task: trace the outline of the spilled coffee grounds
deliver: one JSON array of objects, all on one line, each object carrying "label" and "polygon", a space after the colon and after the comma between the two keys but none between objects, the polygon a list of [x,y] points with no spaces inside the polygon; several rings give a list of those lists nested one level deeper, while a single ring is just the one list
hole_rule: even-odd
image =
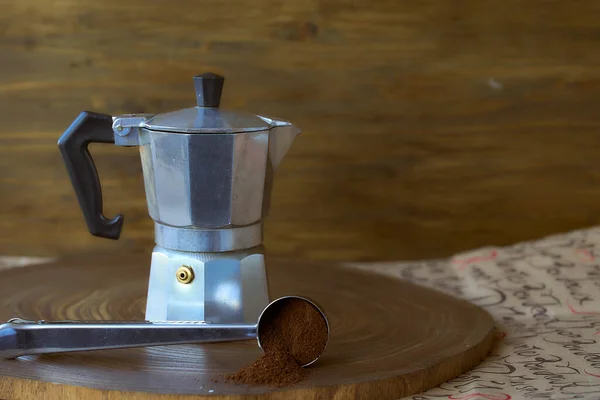
[{"label": "spilled coffee grounds", "polygon": [[302,380],[307,373],[306,369],[301,366],[287,351],[268,351],[251,364],[243,368],[237,372],[226,376],[226,379],[231,382],[245,384],[255,386],[262,385],[278,387],[282,387],[294,384]]},{"label": "spilled coffee grounds", "polygon": [[328,330],[325,320],[317,309],[309,302],[296,298],[288,298],[276,304],[267,310],[268,315],[264,315],[261,322],[259,335],[264,353],[255,361],[237,372],[224,377],[231,382],[252,385],[263,385],[279,387],[287,386],[298,382],[304,378],[308,372],[303,366],[318,358],[325,348],[328,338]]}]

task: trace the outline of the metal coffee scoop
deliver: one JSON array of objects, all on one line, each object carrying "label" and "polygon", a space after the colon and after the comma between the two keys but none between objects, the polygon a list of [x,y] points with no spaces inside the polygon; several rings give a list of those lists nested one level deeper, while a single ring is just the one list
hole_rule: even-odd
[{"label": "metal coffee scoop", "polygon": [[[14,317],[0,326],[0,358],[10,359],[25,355],[86,351],[181,344],[218,342],[242,340],[257,338],[259,347],[263,349],[260,336],[261,328],[281,303],[289,299],[297,299],[310,303],[321,315],[325,321],[329,337],[329,323],[323,311],[312,301],[306,298],[297,296],[285,296],[272,301],[261,313],[256,324],[213,324],[200,321],[170,321],[166,322],[142,321],[29,321]],[[315,362],[320,357],[320,353],[316,358],[303,366],[305,367]]]}]

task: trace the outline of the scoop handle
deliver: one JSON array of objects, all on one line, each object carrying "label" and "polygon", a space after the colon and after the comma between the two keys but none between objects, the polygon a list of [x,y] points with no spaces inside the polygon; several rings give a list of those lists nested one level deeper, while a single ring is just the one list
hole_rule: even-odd
[{"label": "scoop handle", "polygon": [[85,111],[76,118],[59,139],[58,145],[85,219],[89,231],[92,235],[117,240],[120,235],[123,222],[123,215],[118,215],[110,220],[103,215],[102,194],[101,185],[93,159],[88,150],[88,145],[93,142],[102,143],[114,143],[114,134],[112,128],[112,117],[108,115]]},{"label": "scoop handle", "polygon": [[146,322],[39,322],[15,319],[0,325],[0,358],[9,359],[27,355],[141,347],[179,344],[216,342],[251,339],[256,338],[257,332],[257,325],[241,324],[209,324],[201,322],[166,322],[162,323]]}]

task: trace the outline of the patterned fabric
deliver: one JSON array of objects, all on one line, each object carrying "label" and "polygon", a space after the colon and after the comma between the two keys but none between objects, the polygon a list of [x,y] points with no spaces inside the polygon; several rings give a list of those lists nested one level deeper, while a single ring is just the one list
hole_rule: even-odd
[{"label": "patterned fabric", "polygon": [[600,399],[600,228],[592,228],[501,248],[487,247],[457,255],[447,260],[401,263],[351,264],[352,266],[398,277],[463,298],[487,310],[495,319],[500,342],[492,352],[478,367],[459,377],[425,393],[405,398],[415,400],[436,399],[469,400],[548,399]]}]

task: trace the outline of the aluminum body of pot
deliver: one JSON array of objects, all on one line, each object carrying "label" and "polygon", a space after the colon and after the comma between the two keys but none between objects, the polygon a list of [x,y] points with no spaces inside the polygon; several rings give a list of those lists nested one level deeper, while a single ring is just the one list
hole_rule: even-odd
[{"label": "aluminum body of pot", "polygon": [[[103,215],[101,186],[95,166],[87,147],[91,142],[110,143],[120,146],[138,146],[140,153],[148,211],[162,237],[172,236],[175,228],[177,240],[189,236],[197,240],[194,232],[212,230],[217,240],[238,240],[239,244],[226,247],[236,249],[257,246],[259,229],[253,227],[260,223],[268,214],[274,172],[289,149],[300,130],[288,121],[219,108],[224,78],[211,73],[193,77],[197,102],[196,106],[162,114],[129,114],[114,116],[85,111],[80,114],[59,139],[58,144],[90,233],[105,238],[118,239],[123,221],[122,214],[110,219]],[[235,233],[222,231],[234,229]]]}]

